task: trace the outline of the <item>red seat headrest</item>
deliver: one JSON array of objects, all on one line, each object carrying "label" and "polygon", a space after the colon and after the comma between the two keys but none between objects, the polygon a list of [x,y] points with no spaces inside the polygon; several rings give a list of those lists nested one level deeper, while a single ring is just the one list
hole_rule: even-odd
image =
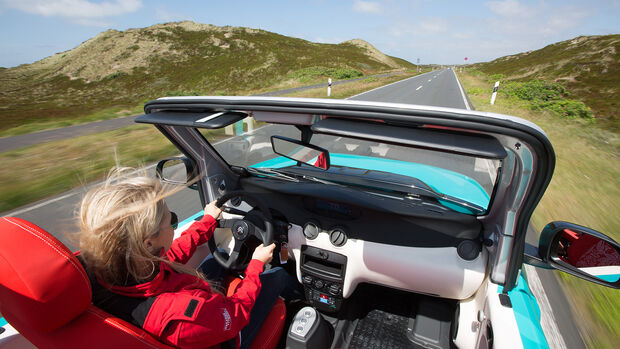
[{"label": "red seat headrest", "polygon": [[37,226],[27,221],[12,217],[1,217],[0,222],[0,311],[7,320],[16,319],[20,323],[42,332],[49,332],[61,327],[85,311],[91,303],[91,287],[86,272],[71,251],[58,240]]}]

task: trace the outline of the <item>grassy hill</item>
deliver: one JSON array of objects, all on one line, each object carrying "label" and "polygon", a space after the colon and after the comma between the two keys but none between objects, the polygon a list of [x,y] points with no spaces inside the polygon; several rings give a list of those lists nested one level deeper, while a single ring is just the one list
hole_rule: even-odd
[{"label": "grassy hill", "polygon": [[123,31],[109,30],[101,33],[75,48],[52,56],[31,64],[0,70],[0,131],[30,124],[39,124],[54,120],[69,120],[113,108],[117,111],[141,105],[144,101],[167,95],[192,94],[198,95],[233,94],[249,94],[279,88],[285,88],[313,81],[324,81],[328,77],[342,79],[414,67],[410,62],[385,55],[363,40],[356,39],[338,44],[320,44],[256,29],[233,27],[221,27],[185,21]]},{"label": "grassy hill", "polygon": [[537,50],[499,58],[493,61],[474,65],[473,67],[489,75],[500,74],[507,80],[524,81],[540,79],[561,84],[570,94],[570,98],[577,99],[581,101],[591,108],[598,124],[613,131],[620,131],[620,125],[617,114],[620,107],[620,35],[607,35],[605,36],[582,36],[566,41],[556,43]]}]

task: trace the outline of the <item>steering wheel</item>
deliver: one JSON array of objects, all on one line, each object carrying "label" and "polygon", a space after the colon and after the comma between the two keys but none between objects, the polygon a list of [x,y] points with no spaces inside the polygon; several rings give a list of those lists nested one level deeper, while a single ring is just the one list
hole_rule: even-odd
[{"label": "steering wheel", "polygon": [[234,239],[234,246],[230,254],[218,250],[216,245],[214,237],[208,240],[208,246],[216,261],[225,268],[233,270],[244,270],[248,263],[240,264],[239,260],[241,248],[250,236],[255,236],[266,246],[273,243],[273,226],[271,222],[272,218],[271,214],[265,205],[254,196],[242,191],[234,191],[224,195],[217,200],[215,205],[220,209],[228,201],[234,198],[239,198],[260,211],[264,225],[264,229],[246,219],[247,212],[242,211],[231,207],[224,207],[222,211],[233,214],[241,215],[245,218],[229,220],[231,225],[232,232]]}]

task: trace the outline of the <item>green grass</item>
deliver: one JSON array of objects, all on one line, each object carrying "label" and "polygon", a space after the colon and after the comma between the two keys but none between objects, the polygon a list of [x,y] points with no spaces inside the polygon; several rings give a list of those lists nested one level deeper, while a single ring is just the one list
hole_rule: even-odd
[{"label": "green grass", "polygon": [[362,71],[354,69],[346,68],[330,68],[313,66],[313,67],[304,68],[296,71],[288,75],[292,78],[296,79],[302,82],[307,82],[315,80],[322,77],[324,82],[327,78],[332,78],[336,80],[350,79],[360,77],[364,75]]},{"label": "green grass", "polygon": [[[553,144],[556,155],[556,166],[553,178],[543,198],[533,214],[532,223],[536,231],[540,231],[549,222],[556,220],[563,220],[591,227],[608,235],[617,241],[620,241],[620,173],[620,146],[617,133],[598,127],[587,120],[562,118],[551,110],[531,110],[530,101],[499,93],[494,106],[489,103],[493,86],[486,76],[479,74],[460,74],[459,77],[471,100],[477,110],[493,112],[517,116],[535,122],[543,129]],[[620,327],[617,322],[620,317],[620,291],[601,286],[558,272],[561,276],[562,285],[572,304],[577,323],[590,348],[615,348],[620,340]]]},{"label": "green grass", "polygon": [[[125,166],[137,167],[141,165],[155,162],[164,157],[177,154],[178,150],[160,133],[152,125],[136,125],[127,128],[32,146],[8,152],[0,153],[0,161],[3,165],[0,169],[0,212],[7,211],[27,204],[71,189],[102,178],[117,162]],[[334,98],[344,98],[401,79],[410,77],[411,73],[381,78],[370,81],[365,80],[339,85],[334,88]],[[318,89],[297,93],[301,97],[321,97]],[[222,131],[210,131],[211,137],[222,138]],[[326,89],[320,89],[324,96]]]}]

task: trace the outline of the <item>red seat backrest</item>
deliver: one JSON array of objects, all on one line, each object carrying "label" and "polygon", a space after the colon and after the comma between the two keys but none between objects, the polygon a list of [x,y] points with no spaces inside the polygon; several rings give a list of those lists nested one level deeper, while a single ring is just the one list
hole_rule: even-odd
[{"label": "red seat backrest", "polygon": [[65,245],[39,227],[27,221],[12,217],[1,217],[0,222],[0,311],[7,321],[34,345],[43,348],[51,347],[66,348],[70,347],[107,348],[113,347],[150,348],[171,348],[154,339],[146,332],[93,306],[91,302],[91,287],[85,271],[77,259]]}]

